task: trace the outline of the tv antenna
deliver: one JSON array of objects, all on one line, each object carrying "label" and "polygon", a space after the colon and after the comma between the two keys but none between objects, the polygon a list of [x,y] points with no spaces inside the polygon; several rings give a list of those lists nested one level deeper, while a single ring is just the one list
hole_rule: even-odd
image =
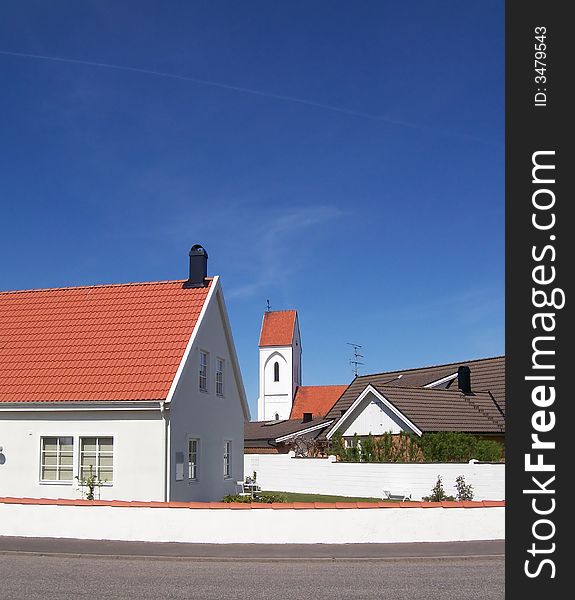
[{"label": "tv antenna", "polygon": [[359,373],[359,367],[365,364],[358,359],[364,358],[364,355],[360,354],[359,350],[363,347],[361,345],[353,343],[346,343],[351,346],[352,346],[353,350],[353,357],[349,361],[350,365],[352,365],[352,370],[356,378]]},{"label": "tv antenna", "polygon": [[270,312],[271,310],[270,300],[268,298],[266,301],[266,312]]}]

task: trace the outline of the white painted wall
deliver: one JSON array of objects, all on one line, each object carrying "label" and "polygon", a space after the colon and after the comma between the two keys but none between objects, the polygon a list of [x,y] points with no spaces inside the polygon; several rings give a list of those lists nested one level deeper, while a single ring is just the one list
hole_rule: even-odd
[{"label": "white painted wall", "polygon": [[388,409],[381,401],[370,394],[365,400],[353,413],[349,418],[349,423],[343,431],[342,435],[345,437],[353,437],[356,433],[358,436],[379,435],[389,432],[396,434],[406,430],[405,424],[399,422],[399,418]]},{"label": "white painted wall", "polygon": [[474,500],[505,500],[505,464],[430,463],[339,463],[329,459],[293,458],[291,454],[274,455],[264,454],[245,454],[244,459],[244,469],[246,473],[257,472],[257,480],[263,490],[283,491],[361,497],[382,498],[384,489],[396,493],[410,492],[413,500],[420,500],[424,496],[428,496],[436,482],[438,475],[442,476],[444,488],[448,495],[455,495],[455,478],[459,475],[464,475],[467,483],[474,487]]},{"label": "white painted wall", "polygon": [[156,409],[149,411],[136,410],[114,411],[77,411],[63,412],[59,410],[27,412],[7,411],[4,407],[0,413],[0,445],[3,449],[0,465],[0,495],[43,498],[82,498],[77,479],[70,483],[40,483],[40,437],[45,436],[74,436],[74,475],[79,475],[79,436],[112,436],[114,440],[114,480],[112,485],[99,488],[101,499],[148,500],[164,501],[164,425],[156,402]]},{"label": "white painted wall", "polygon": [[[224,324],[224,299],[219,290],[207,307],[188,360],[183,370],[170,407],[170,500],[185,501],[215,501],[236,492],[236,482],[243,479],[244,416],[240,397],[241,377],[233,368],[232,353],[235,352],[232,338],[226,335]],[[188,477],[188,441],[190,437],[200,439],[198,481],[191,481]],[[208,392],[199,391],[199,350],[208,351]],[[224,358],[224,397],[216,395],[215,386],[216,358]],[[232,440],[232,476],[224,479],[224,440]],[[184,454],[184,476],[182,480],[176,481],[176,455],[179,451]]]},{"label": "white painted wall", "polygon": [[0,535],[9,536],[93,539],[136,541],[208,543],[376,543],[457,541],[505,539],[504,507],[474,508],[409,508],[335,509],[206,509],[89,506],[20,505],[0,503]]},{"label": "white painted wall", "polygon": [[[273,420],[276,412],[280,420],[288,419],[291,409],[294,391],[293,382],[293,353],[291,347],[268,347],[260,349],[260,396],[258,402],[258,420]],[[280,372],[279,382],[274,381],[274,362],[279,362]]]}]

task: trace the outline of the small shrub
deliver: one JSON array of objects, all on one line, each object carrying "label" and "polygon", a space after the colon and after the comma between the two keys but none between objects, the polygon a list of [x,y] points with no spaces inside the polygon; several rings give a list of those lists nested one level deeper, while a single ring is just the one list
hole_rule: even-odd
[{"label": "small shrub", "polygon": [[461,475],[456,478],[456,485],[455,485],[457,492],[456,499],[459,501],[468,501],[473,500],[473,486],[465,482],[465,476]]},{"label": "small shrub", "polygon": [[262,494],[257,493],[252,496],[254,497],[236,494],[227,495],[222,498],[222,502],[229,503],[283,503],[287,502],[287,498],[281,494],[261,493]]},{"label": "small shrub", "polygon": [[436,483],[432,489],[430,496],[423,497],[423,501],[430,502],[437,502],[453,500],[453,496],[447,496],[443,487],[441,475],[439,475]]}]

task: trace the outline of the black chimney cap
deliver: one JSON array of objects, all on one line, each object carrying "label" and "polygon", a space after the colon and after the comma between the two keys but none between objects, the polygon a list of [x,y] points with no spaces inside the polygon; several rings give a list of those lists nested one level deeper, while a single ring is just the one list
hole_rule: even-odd
[{"label": "black chimney cap", "polygon": [[457,378],[458,380],[458,387],[461,392],[466,395],[470,395],[472,393],[471,388],[471,370],[467,365],[463,365],[458,368]]},{"label": "black chimney cap", "polygon": [[194,244],[189,252],[189,278],[183,285],[184,288],[192,288],[205,287],[206,285],[208,253],[201,244]]}]

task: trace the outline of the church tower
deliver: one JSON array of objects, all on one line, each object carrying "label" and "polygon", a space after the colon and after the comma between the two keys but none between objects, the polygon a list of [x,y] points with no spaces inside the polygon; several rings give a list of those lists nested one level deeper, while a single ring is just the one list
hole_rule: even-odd
[{"label": "church tower", "polygon": [[297,387],[301,385],[301,343],[298,320],[297,311],[293,310],[285,311],[268,311],[264,313],[259,344],[259,382],[258,421],[264,421],[277,419],[281,420],[289,418]]}]

